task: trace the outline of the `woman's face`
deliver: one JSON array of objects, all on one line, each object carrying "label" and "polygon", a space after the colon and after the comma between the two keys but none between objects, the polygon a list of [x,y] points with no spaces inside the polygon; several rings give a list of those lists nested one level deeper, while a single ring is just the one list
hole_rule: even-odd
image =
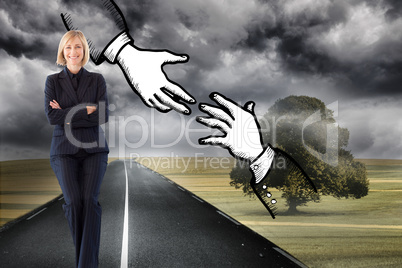
[{"label": "woman's face", "polygon": [[63,49],[64,57],[67,63],[67,66],[73,66],[77,65],[81,66],[84,54],[83,46],[81,41],[80,40],[78,36],[71,38],[66,44]]}]

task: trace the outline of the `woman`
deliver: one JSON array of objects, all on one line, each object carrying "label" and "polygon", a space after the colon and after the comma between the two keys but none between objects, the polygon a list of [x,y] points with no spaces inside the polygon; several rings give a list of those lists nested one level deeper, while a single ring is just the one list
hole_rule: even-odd
[{"label": "woman", "polygon": [[100,238],[101,216],[101,209],[98,199],[101,184],[107,165],[107,159],[109,150],[105,140],[104,134],[100,126],[108,120],[106,84],[102,74],[88,72],[83,66],[89,61],[89,49],[88,44],[82,32],[73,30],[66,33],[62,38],[59,45],[57,57],[57,65],[67,66],[59,73],[53,74],[47,77],[45,92],[45,110],[49,123],[55,126],[52,139],[50,158],[51,165],[56,175],[63,193],[65,201],[63,207],[72,235],[76,251],[76,267],[97,267]]}]

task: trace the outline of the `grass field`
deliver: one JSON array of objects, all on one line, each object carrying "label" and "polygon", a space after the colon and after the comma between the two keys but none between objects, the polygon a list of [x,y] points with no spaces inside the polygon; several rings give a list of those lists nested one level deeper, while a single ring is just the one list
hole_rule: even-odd
[{"label": "grass field", "polygon": [[[298,209],[302,212],[295,217],[284,214],[286,209],[278,191],[271,191],[278,201],[279,215],[273,220],[258,200],[243,196],[242,191],[229,186],[230,179],[228,174],[233,166],[233,158],[179,158],[138,158],[136,161],[162,174],[215,206],[292,254],[310,267],[402,267],[402,160],[359,160],[366,164],[370,185],[369,195],[359,200],[349,199],[336,199],[332,197],[323,197],[321,203],[313,203]],[[0,216],[2,223],[16,215],[21,215],[60,194],[60,189],[47,160],[0,161]]]},{"label": "grass field", "polygon": [[38,160],[0,161],[0,226],[25,214],[57,197],[61,192],[58,182],[50,166],[49,160],[38,159]]},{"label": "grass field", "polygon": [[[0,227],[12,220],[24,215],[59,196],[62,193],[60,187],[52,169],[51,170],[49,159],[34,159],[35,160],[0,161]],[[116,158],[108,160],[111,161]]]},{"label": "grass field", "polygon": [[[231,168],[204,169],[205,165],[210,167],[207,160],[203,162],[191,158],[186,171],[182,167],[172,168],[168,164],[164,166],[151,158],[139,158],[137,161],[162,174],[215,206],[292,254],[310,267],[402,267],[402,160],[359,160],[367,165],[368,176],[371,181],[369,195],[361,199],[337,199],[332,197],[324,196],[320,203],[313,203],[298,209],[302,212],[296,216],[286,216],[286,209],[278,191],[270,190],[278,201],[279,214],[276,219],[272,219],[258,200],[243,196],[242,190],[236,190],[229,185],[230,179],[228,174]],[[233,166],[233,159],[231,162],[228,166]]]}]

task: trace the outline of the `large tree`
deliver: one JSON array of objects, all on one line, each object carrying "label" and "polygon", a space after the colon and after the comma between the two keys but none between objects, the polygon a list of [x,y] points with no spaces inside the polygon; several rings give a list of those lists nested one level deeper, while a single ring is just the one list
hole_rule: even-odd
[{"label": "large tree", "polygon": [[[364,164],[356,161],[350,151],[345,149],[348,144],[349,133],[347,129],[338,127],[333,110],[327,108],[323,102],[316,98],[305,96],[291,96],[277,100],[260,121],[264,143],[269,143],[291,155],[311,178],[318,190],[318,194],[313,194],[304,183],[297,180],[290,174],[286,177],[280,176],[273,169],[269,174],[268,187],[274,187],[280,190],[289,208],[288,213],[295,213],[297,206],[305,205],[311,201],[319,202],[320,195],[331,195],[337,198],[361,198],[368,194],[368,181]],[[232,170],[230,174],[231,180],[231,185],[242,189],[245,194],[252,195],[252,189],[250,185],[251,174],[248,169],[248,165],[238,161],[236,166]]]}]

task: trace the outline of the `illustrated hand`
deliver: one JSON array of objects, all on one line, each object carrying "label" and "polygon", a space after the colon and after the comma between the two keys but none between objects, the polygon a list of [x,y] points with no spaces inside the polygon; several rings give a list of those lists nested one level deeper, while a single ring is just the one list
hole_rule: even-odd
[{"label": "illustrated hand", "polygon": [[141,98],[144,103],[149,107],[153,107],[162,112],[167,112],[173,109],[181,113],[190,114],[191,110],[183,103],[179,102],[180,99],[184,101],[192,104],[196,102],[194,98],[187,93],[182,87],[169,80],[162,68],[164,64],[171,64],[188,62],[188,55],[176,55],[168,51],[160,51],[142,50],[130,44],[124,47],[117,57],[118,64],[123,71],[128,82],[132,88]]},{"label": "illustrated hand", "polygon": [[200,102],[199,109],[207,113],[212,117],[197,117],[197,121],[209,127],[220,129],[224,134],[224,136],[210,136],[199,139],[199,144],[204,144],[217,145],[222,147],[228,149],[231,154],[236,157],[247,160],[252,161],[263,152],[262,139],[261,135],[259,131],[260,128],[254,112],[254,102],[250,101],[248,102],[242,107],[231,100],[226,98],[218,93],[211,93],[210,98],[220,105],[217,107],[211,106]]},{"label": "illustrated hand", "polygon": [[49,102],[51,103],[49,103],[52,108],[55,109],[61,109],[61,108],[57,101],[55,100],[51,101]]}]

